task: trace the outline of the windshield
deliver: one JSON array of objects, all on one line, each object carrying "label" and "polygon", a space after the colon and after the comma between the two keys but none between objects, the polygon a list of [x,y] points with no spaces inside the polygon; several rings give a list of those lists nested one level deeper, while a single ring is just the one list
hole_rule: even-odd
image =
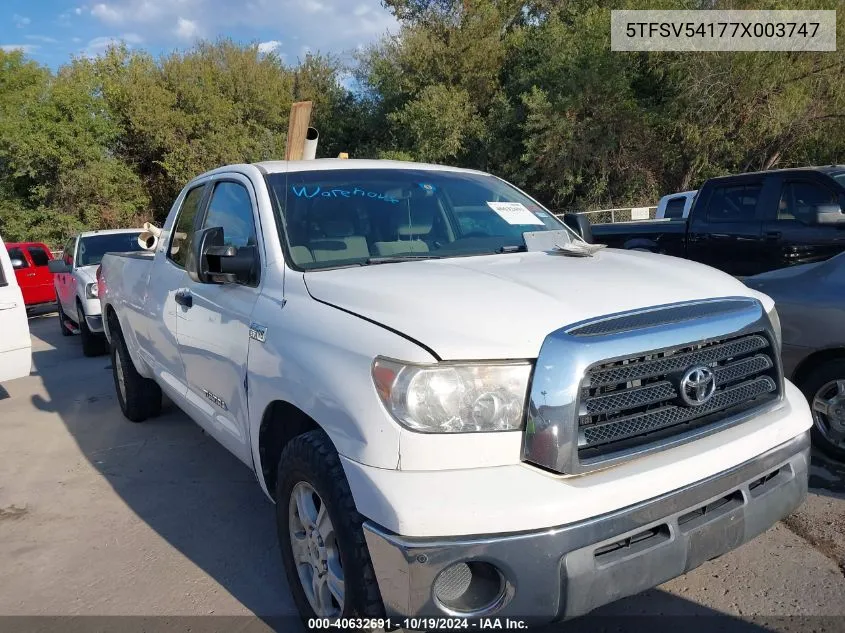
[{"label": "windshield", "polygon": [[344,169],[272,174],[266,177],[281,213],[291,256],[298,269],[317,269],[415,258],[444,257],[498,253],[525,247],[523,232],[561,230],[565,227],[548,211],[510,185],[490,175],[457,172],[405,169]]},{"label": "windshield", "polygon": [[137,241],[141,231],[112,234],[94,235],[81,238],[78,247],[76,255],[76,267],[99,265],[104,255],[108,252],[126,252],[143,250]]},{"label": "windshield", "polygon": [[830,175],[842,186],[845,187],[845,172],[840,172],[842,173],[836,173]]}]

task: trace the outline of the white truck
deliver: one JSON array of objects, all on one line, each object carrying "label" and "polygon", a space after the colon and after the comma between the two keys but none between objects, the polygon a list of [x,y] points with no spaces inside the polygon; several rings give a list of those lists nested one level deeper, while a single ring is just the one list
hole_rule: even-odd
[{"label": "white truck", "polygon": [[1,236],[0,239],[0,383],[30,375],[32,363],[32,346],[26,309],[21,289],[18,284],[13,265]]},{"label": "white truck", "polygon": [[60,257],[47,263],[52,274],[57,300],[58,321],[62,335],[71,336],[79,332],[84,356],[95,356],[104,354],[107,350],[107,342],[104,336],[100,303],[97,297],[98,284],[95,274],[105,253],[109,251],[125,252],[141,250],[139,239],[142,229],[115,229],[83,232],[69,239]]},{"label": "white truck", "polygon": [[575,616],[678,576],[758,535],[798,506],[806,495],[811,417],[805,398],[781,373],[779,322],[771,299],[713,268],[642,252],[605,250],[584,257],[576,236],[532,198],[493,175],[448,167],[399,162],[325,159],[227,166],[198,176],[177,197],[152,252],[103,257],[100,295],[120,405],[127,419],[141,421],[160,412],[162,392],[249,467],[276,508],[280,545],[289,585],[307,626],[324,626],[327,618],[358,618],[354,626],[418,629],[467,625],[465,618],[512,617],[538,624]]}]

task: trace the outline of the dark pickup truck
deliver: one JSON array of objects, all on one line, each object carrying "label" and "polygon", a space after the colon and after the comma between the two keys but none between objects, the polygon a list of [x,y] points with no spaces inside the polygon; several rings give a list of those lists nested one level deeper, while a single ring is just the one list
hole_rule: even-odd
[{"label": "dark pickup truck", "polygon": [[793,265],[825,260],[845,250],[845,164],[835,166],[776,170],[709,179],[701,188],[687,219],[597,224],[590,227],[592,241],[616,248],[643,250],[685,258],[712,266],[733,275],[743,277]]}]

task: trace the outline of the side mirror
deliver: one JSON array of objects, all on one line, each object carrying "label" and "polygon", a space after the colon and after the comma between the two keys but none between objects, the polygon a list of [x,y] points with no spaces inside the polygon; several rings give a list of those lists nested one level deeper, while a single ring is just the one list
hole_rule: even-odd
[{"label": "side mirror", "polygon": [[70,268],[64,260],[60,259],[54,259],[48,261],[48,270],[52,273],[66,273],[70,272]]},{"label": "side mirror", "polygon": [[192,260],[187,263],[187,269],[191,278],[198,283],[211,284],[230,284],[235,283],[248,284],[255,280],[257,275],[257,252],[254,246],[238,247],[224,245],[224,231],[222,227],[210,227],[196,232],[194,236]]},{"label": "side mirror", "polygon": [[815,206],[815,213],[816,223],[820,225],[832,225],[845,224],[845,215],[842,211],[841,207],[837,204],[825,204]]},{"label": "side mirror", "polygon": [[16,259],[11,259],[11,264],[14,270],[15,269],[20,269],[25,267],[25,263],[23,260],[15,258]]},{"label": "side mirror", "polygon": [[585,214],[577,213],[566,213],[563,217],[564,224],[575,232],[587,243],[592,243],[593,241],[590,222],[588,218]]}]

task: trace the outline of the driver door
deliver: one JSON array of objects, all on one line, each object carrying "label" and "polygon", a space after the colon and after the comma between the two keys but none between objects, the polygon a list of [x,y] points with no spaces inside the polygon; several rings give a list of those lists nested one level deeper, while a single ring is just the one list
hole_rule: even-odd
[{"label": "driver door", "polygon": [[[248,414],[246,384],[251,315],[260,291],[260,277],[252,284],[207,284],[195,282],[186,274],[186,285],[181,291],[177,338],[180,354],[185,367],[187,386],[187,399],[194,412],[194,419],[247,465],[253,464],[248,435]],[[239,247],[257,244],[257,207],[255,193],[249,178],[236,174],[222,176],[211,183],[212,190],[208,206],[198,230],[211,227],[223,227],[225,244]]]}]

